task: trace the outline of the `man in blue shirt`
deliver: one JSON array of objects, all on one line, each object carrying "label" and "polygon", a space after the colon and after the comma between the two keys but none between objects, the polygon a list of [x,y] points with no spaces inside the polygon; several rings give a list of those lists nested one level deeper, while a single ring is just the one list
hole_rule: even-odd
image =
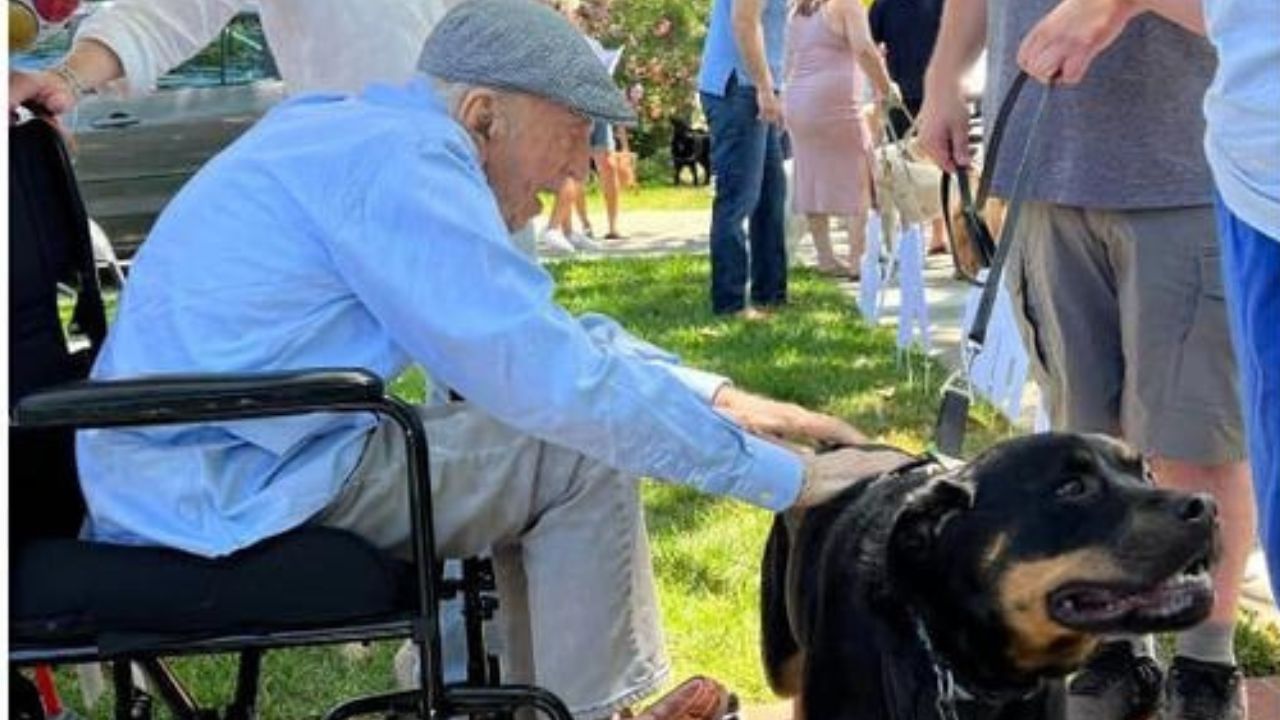
[{"label": "man in blue shirt", "polygon": [[[778,95],[781,85],[787,0],[714,0],[698,81],[702,106],[708,120],[712,144],[711,159],[716,188],[710,233],[712,309],[717,313],[741,313],[752,317],[761,309],[787,302],[787,268],[785,246],[785,182],[781,144],[782,106]],[[747,306],[746,291],[749,275],[753,309]],[[742,227],[749,220],[749,232]]]},{"label": "man in blue shirt", "polygon": [[[821,502],[876,459],[856,450],[803,457],[761,436],[856,442],[859,434],[839,420],[742,392],[627,333],[605,317],[572,318],[553,302],[551,278],[510,243],[508,232],[540,212],[537,194],[585,172],[591,121],[632,122],[632,112],[581,36],[553,12],[526,0],[472,0],[450,11],[424,46],[417,78],[405,86],[372,86],[359,96],[311,95],[285,102],[198,173],[166,208],[139,254],[93,376],[106,379],[161,373],[263,371],[328,366],[362,366],[389,380],[415,361],[469,402],[421,409],[430,443],[437,540],[444,556],[459,557],[493,549],[506,618],[507,677],[551,688],[582,718],[605,718],[662,684],[666,673],[636,477],[646,474],[776,510]],[[93,539],[164,546],[207,556],[223,555],[308,522],[347,528],[392,551],[408,550],[404,449],[393,431],[365,415],[315,414],[299,418],[82,432],[77,449]]]}]

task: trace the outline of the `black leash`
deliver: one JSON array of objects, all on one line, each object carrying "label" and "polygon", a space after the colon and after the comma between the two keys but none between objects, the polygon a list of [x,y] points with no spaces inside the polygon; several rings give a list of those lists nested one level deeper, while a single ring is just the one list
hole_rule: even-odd
[{"label": "black leash", "polygon": [[[994,246],[986,276],[980,283],[983,288],[976,314],[962,350],[962,368],[947,382],[935,429],[935,446],[943,454],[955,457],[960,455],[965,435],[972,390],[969,380],[972,361],[982,351],[999,288],[1005,263],[1014,243],[1014,230],[1021,212],[1031,167],[1030,160],[1036,134],[1050,95],[1050,86],[1044,86],[1034,107],[1009,199],[999,241]],[[991,235],[980,213],[989,193],[997,162],[999,147],[1010,115],[1028,78],[1025,72],[1020,72],[1006,94],[994,123],[976,197],[969,197],[967,177],[962,168],[957,175],[966,223],[972,221],[989,240]],[[943,175],[943,216],[947,218],[947,176]]]}]

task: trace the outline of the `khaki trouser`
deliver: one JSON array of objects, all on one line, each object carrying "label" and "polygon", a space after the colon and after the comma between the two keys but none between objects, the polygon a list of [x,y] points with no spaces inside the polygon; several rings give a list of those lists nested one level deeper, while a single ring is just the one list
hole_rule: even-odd
[{"label": "khaki trouser", "polygon": [[1209,464],[1242,461],[1244,453],[1236,369],[1225,311],[1218,241],[1211,206],[1106,212],[1028,201],[1019,222],[1017,243],[1009,258],[1008,285],[1036,379],[1047,396],[1054,429],[1119,435],[1143,452],[1170,459]]},{"label": "khaki trouser", "polygon": [[[429,442],[431,479],[437,547],[441,557],[460,558],[492,551],[500,603],[504,682],[535,683],[557,694],[578,718],[604,718],[659,688],[670,668],[664,654],[647,539],[637,480],[580,454],[521,434],[464,403],[419,408]],[[403,441],[397,428],[386,421],[371,434],[359,463],[340,495],[314,521],[351,530],[384,549],[408,555],[409,522]]]}]

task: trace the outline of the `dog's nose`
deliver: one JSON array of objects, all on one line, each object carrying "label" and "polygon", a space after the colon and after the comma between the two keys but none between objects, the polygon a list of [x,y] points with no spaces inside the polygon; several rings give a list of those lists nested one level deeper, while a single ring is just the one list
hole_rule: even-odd
[{"label": "dog's nose", "polygon": [[1209,494],[1202,493],[1188,496],[1181,500],[1177,506],[1179,518],[1189,523],[1198,523],[1212,522],[1216,517],[1217,513],[1215,500]]}]

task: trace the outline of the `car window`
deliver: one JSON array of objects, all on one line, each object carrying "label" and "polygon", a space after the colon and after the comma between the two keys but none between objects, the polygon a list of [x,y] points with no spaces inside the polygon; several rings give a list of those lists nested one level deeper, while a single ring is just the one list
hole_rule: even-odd
[{"label": "car window", "polygon": [[157,79],[157,89],[165,89],[187,87],[213,87],[222,84],[222,51],[220,38],[215,40],[187,61]]},{"label": "car window", "polygon": [[223,33],[224,84],[241,84],[263,79],[280,77],[270,52],[258,16],[242,14],[232,20]]},{"label": "car window", "polygon": [[232,19],[215,40],[195,56],[159,79],[157,83],[159,88],[200,87],[246,84],[256,80],[279,77],[274,61],[268,49],[259,19],[255,14],[241,14]]},{"label": "car window", "polygon": [[[257,14],[243,13],[232,19],[215,40],[190,59],[157,80],[157,87],[161,89],[245,84],[264,79],[279,79],[279,73],[269,49]],[[43,38],[32,49],[10,55],[10,64],[13,69],[32,71],[52,66],[68,53],[77,25],[90,10],[78,15],[67,25]]]}]

